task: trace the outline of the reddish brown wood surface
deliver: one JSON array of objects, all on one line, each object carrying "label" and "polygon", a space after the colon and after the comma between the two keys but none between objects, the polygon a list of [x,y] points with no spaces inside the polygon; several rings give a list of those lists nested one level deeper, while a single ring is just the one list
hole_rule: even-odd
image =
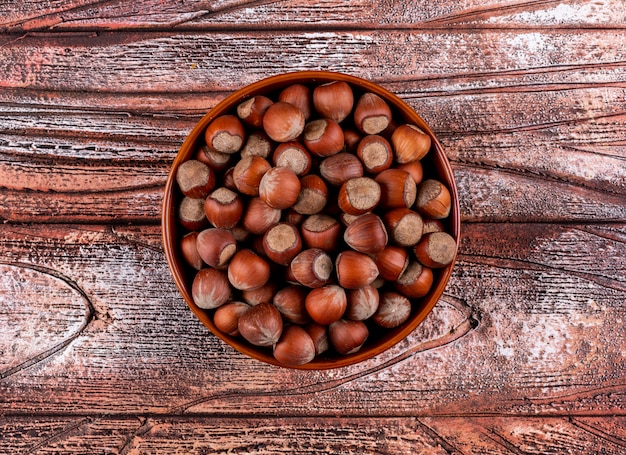
[{"label": "reddish brown wood surface", "polygon": [[[133,454],[154,453],[229,453],[620,454],[626,451],[626,47],[626,14],[621,1],[379,2],[154,1],[131,2],[74,0],[67,2],[29,1],[0,3],[0,322],[0,454],[81,453]],[[459,188],[463,223],[460,255],[447,291],[425,322],[404,342],[368,362],[336,370],[313,372],[276,368],[248,359],[209,334],[188,310],[173,283],[161,248],[160,205],[167,173],[178,148],[195,123],[226,94],[261,77],[302,69],[337,70],[372,80],[397,93],[422,115],[439,137],[452,164]]]}]

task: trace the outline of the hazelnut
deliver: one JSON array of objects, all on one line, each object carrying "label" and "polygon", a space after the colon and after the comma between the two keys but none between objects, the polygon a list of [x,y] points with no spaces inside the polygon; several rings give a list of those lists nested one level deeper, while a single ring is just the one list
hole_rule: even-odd
[{"label": "hazelnut", "polygon": [[351,179],[364,176],[363,165],[355,155],[348,153],[342,152],[324,159],[319,166],[319,172],[322,178],[331,185],[336,186],[340,186],[347,181]]},{"label": "hazelnut", "polygon": [[328,201],[328,188],[322,178],[314,174],[310,174],[301,178],[300,183],[300,192],[293,208],[297,213],[304,215],[312,215],[320,212],[325,208]]},{"label": "hazelnut", "polygon": [[357,149],[358,144],[362,137],[361,133],[356,130],[352,128],[344,128],[344,147],[345,151],[351,153],[355,153]]},{"label": "hazelnut", "polygon": [[341,319],[330,324],[329,329],[329,338],[332,345],[339,354],[346,355],[355,353],[359,351],[369,336],[369,331],[366,325],[361,321],[357,321]]},{"label": "hazelnut", "polygon": [[292,141],[302,134],[305,124],[305,120],[304,115],[300,109],[292,104],[284,102],[278,101],[269,106],[263,117],[263,128],[267,135],[273,140],[277,142],[285,142]]},{"label": "hazelnut", "polygon": [[261,287],[254,289],[241,291],[241,296],[244,302],[251,306],[255,306],[261,303],[271,303],[275,295],[278,290],[278,286],[276,282],[273,281],[269,281]]},{"label": "hazelnut", "polygon": [[298,229],[294,226],[285,222],[279,222],[268,229],[263,236],[262,245],[265,253],[269,259],[278,264],[286,266],[290,264],[292,260],[302,249],[302,241]]},{"label": "hazelnut", "polygon": [[214,268],[225,268],[237,249],[237,243],[231,232],[225,229],[213,228],[209,228],[200,232],[197,237],[196,242],[197,250],[203,261],[208,265]]},{"label": "hazelnut", "polygon": [[210,123],[205,132],[205,138],[207,146],[212,150],[217,152],[231,154],[238,152],[241,148],[245,139],[245,129],[241,122],[235,115],[226,114],[217,117]]},{"label": "hazelnut", "polygon": [[294,278],[298,283],[310,288],[318,288],[324,286],[329,282],[333,269],[332,261],[329,255],[319,248],[311,248],[302,251],[294,257],[289,266],[290,271]]},{"label": "hazelnut", "polygon": [[417,198],[415,205],[417,211],[426,216],[433,219],[443,219],[447,217],[451,210],[451,197],[448,188],[437,180],[429,179],[424,181],[418,186]]},{"label": "hazelnut", "polygon": [[272,302],[286,320],[292,323],[301,325],[310,322],[310,318],[306,310],[305,301],[309,290],[299,285],[289,285],[276,292],[273,298]]},{"label": "hazelnut", "polygon": [[455,239],[449,234],[445,232],[433,232],[424,235],[418,244],[414,248],[414,253],[421,264],[431,268],[440,268],[444,267],[452,262],[456,255],[456,251],[457,247]]},{"label": "hazelnut", "polygon": [[238,329],[242,337],[255,346],[274,346],[279,340],[283,330],[283,320],[278,310],[271,304],[265,303],[251,307],[239,317],[238,325]]},{"label": "hazelnut", "polygon": [[390,124],[392,116],[391,110],[388,104],[379,96],[373,93],[368,92],[361,95],[356,104],[354,111],[354,122],[358,129],[365,134],[378,134],[385,130]]},{"label": "hazelnut", "polygon": [[391,145],[384,137],[377,135],[367,135],[360,140],[356,148],[356,155],[363,164],[365,171],[371,174],[376,174],[390,168],[394,157]]},{"label": "hazelnut", "polygon": [[229,281],[233,287],[239,290],[252,290],[260,287],[268,282],[270,275],[270,266],[268,262],[249,249],[242,249],[233,256],[228,266],[227,272]]},{"label": "hazelnut", "polygon": [[283,89],[278,96],[278,101],[289,103],[299,108],[303,114],[306,121],[311,117],[313,108],[311,90],[305,85],[296,83]]},{"label": "hazelnut", "polygon": [[370,284],[375,280],[378,275],[378,268],[372,259],[365,254],[350,250],[345,250],[337,255],[335,267],[339,285],[346,289],[356,289]]},{"label": "hazelnut", "polygon": [[176,170],[176,180],[180,190],[186,196],[193,198],[202,198],[206,197],[215,185],[216,179],[215,174],[208,165],[200,161],[194,159],[190,159],[182,163]]},{"label": "hazelnut", "polygon": [[352,215],[359,215],[364,214],[374,209],[379,203],[381,195],[381,189],[379,184],[373,179],[366,177],[361,177],[348,180],[340,188],[338,196],[338,203],[341,210],[346,213]]},{"label": "hazelnut", "polygon": [[231,301],[217,308],[213,316],[213,322],[217,328],[217,329],[226,334],[232,336],[239,336],[238,324],[240,316],[250,308],[250,305],[239,301]]},{"label": "hazelnut", "polygon": [[421,161],[417,160],[408,163],[400,164],[395,169],[399,169],[409,173],[417,185],[420,184],[423,178],[423,167]]},{"label": "hazelnut", "polygon": [[316,354],[315,345],[310,335],[302,327],[295,325],[285,327],[280,338],[274,347],[273,352],[274,358],[284,365],[295,366],[306,364],[313,360]]},{"label": "hazelnut", "polygon": [[439,220],[435,220],[427,218],[425,219],[424,220],[423,235],[433,232],[444,232],[445,230],[443,223]]},{"label": "hazelnut", "polygon": [[211,149],[205,144],[200,147],[194,156],[197,160],[202,162],[210,167],[213,171],[217,172],[221,172],[228,168],[234,155],[225,153],[217,152]]},{"label": "hazelnut", "polygon": [[387,244],[388,240],[388,235],[383,221],[375,214],[370,213],[359,216],[350,223],[345,230],[343,237],[346,244],[353,249],[359,252],[367,254],[374,254],[383,250]]},{"label": "hazelnut", "polygon": [[414,180],[408,172],[398,169],[388,169],[379,173],[375,178],[376,182],[381,186],[381,194],[379,206],[384,209],[400,208],[401,207],[408,208],[412,206],[416,199],[417,191],[417,187]]},{"label": "hazelnut", "polygon": [[303,143],[310,152],[319,157],[325,157],[337,154],[344,148],[344,137],[342,128],[334,120],[326,118],[314,120],[306,124],[303,133]]},{"label": "hazelnut", "polygon": [[406,248],[394,245],[387,245],[383,250],[375,254],[373,258],[378,268],[380,277],[389,281],[396,281],[399,277],[406,269],[409,263],[409,257]]},{"label": "hazelnut", "polygon": [[237,192],[238,190],[235,184],[234,179],[234,166],[225,170],[222,175],[222,186],[232,191]]},{"label": "hazelnut", "polygon": [[289,209],[282,211],[281,220],[289,223],[295,226],[299,227],[306,218],[306,215],[296,212],[293,207],[289,208]]},{"label": "hazelnut", "polygon": [[341,318],[347,307],[347,297],[345,291],[342,287],[332,284],[313,289],[306,295],[305,304],[307,312],[313,321],[323,325],[327,325]]},{"label": "hazelnut", "polygon": [[272,167],[263,176],[259,184],[259,196],[268,206],[281,210],[291,207],[296,201],[300,193],[301,186],[299,178],[290,168],[284,167]]},{"label": "hazelnut", "polygon": [[431,269],[423,266],[416,261],[410,261],[410,262],[406,269],[394,284],[396,288],[400,293],[409,298],[418,298],[423,297],[429,292],[433,282],[433,274]]},{"label": "hazelnut", "polygon": [[225,187],[220,187],[208,195],[204,202],[204,211],[209,222],[216,228],[230,229],[236,226],[239,222],[243,214],[243,210],[244,206],[241,197],[233,191]]},{"label": "hazelnut", "polygon": [[384,223],[387,227],[390,238],[395,244],[405,247],[411,247],[417,244],[422,237],[423,227],[423,219],[418,213],[406,208],[398,208],[387,211],[383,216]]},{"label": "hazelnut", "polygon": [[414,124],[402,124],[395,129],[391,137],[391,142],[394,149],[396,161],[401,164],[410,162],[422,159],[429,151],[431,144],[431,137]]},{"label": "hazelnut", "polygon": [[250,233],[256,235],[264,234],[269,227],[280,221],[282,211],[271,207],[259,198],[257,197],[249,200],[248,205],[242,217],[242,226]]},{"label": "hazelnut", "polygon": [[198,234],[197,230],[186,234],[181,238],[180,244],[181,254],[186,263],[192,267],[197,270],[201,269],[204,263],[198,252],[196,244],[196,241]]},{"label": "hazelnut", "polygon": [[255,156],[259,156],[266,159],[270,156],[274,148],[274,144],[268,136],[262,131],[252,131],[249,135],[240,153],[240,157],[244,157],[253,155]]},{"label": "hazelnut", "polygon": [[289,168],[297,175],[301,177],[305,175],[310,171],[312,164],[312,159],[310,154],[307,150],[301,143],[294,141],[278,144],[273,154],[272,161],[276,167],[285,167]]},{"label": "hazelnut", "polygon": [[197,198],[183,197],[178,208],[178,220],[183,227],[191,231],[197,231],[208,225],[208,221],[204,209],[204,199]]},{"label": "hazelnut", "polygon": [[329,349],[329,342],[328,337],[327,326],[312,322],[303,326],[303,327],[311,337],[313,341],[315,348],[315,352],[317,356],[325,352]]},{"label": "hazelnut", "polygon": [[206,309],[213,309],[222,305],[231,300],[232,296],[232,290],[225,272],[211,268],[204,268],[197,272],[192,283],[192,297],[194,302],[199,308]]},{"label": "hazelnut", "polygon": [[333,81],[315,87],[313,91],[313,105],[320,116],[331,119],[340,124],[352,111],[354,103],[354,97],[351,86],[343,81]]},{"label": "hazelnut", "polygon": [[273,104],[273,101],[267,97],[261,95],[257,95],[239,104],[236,109],[237,115],[245,124],[255,128],[261,128],[263,125],[263,117],[268,108]]},{"label": "hazelnut", "polygon": [[229,230],[237,242],[244,242],[248,240],[251,236],[250,232],[243,226],[241,225],[236,225],[236,226],[230,229]]},{"label": "hazelnut", "polygon": [[342,229],[341,224],[333,218],[324,214],[315,214],[310,216],[302,223],[301,230],[301,234],[304,244],[309,248],[317,248],[329,253],[337,250]]},{"label": "hazelnut", "polygon": [[264,175],[271,167],[270,163],[265,159],[259,156],[252,155],[250,156],[242,157],[238,163],[234,166],[233,175],[234,185],[240,193],[251,196],[259,196],[259,187],[261,180]]},{"label": "hazelnut", "polygon": [[347,291],[347,308],[345,314],[346,317],[352,320],[359,320],[363,321],[369,319],[377,311],[379,304],[379,293],[375,286],[367,285],[360,288]]},{"label": "hazelnut", "polygon": [[375,323],[384,328],[395,328],[407,321],[411,313],[412,305],[408,298],[396,292],[385,292],[380,295],[380,302],[377,310],[372,318]]}]

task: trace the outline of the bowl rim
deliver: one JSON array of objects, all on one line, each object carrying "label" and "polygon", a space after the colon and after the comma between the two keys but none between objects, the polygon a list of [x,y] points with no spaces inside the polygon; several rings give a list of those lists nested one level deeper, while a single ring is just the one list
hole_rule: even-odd
[{"label": "bowl rim", "polygon": [[[389,349],[403,340],[421,324],[440,299],[448,283],[457,258],[460,243],[461,225],[458,192],[452,169],[442,146],[431,129],[416,111],[395,94],[375,83],[360,77],[334,71],[309,70],[283,73],[266,77],[241,88],[228,95],[204,115],[187,136],[178,151],[169,171],[164,191],[161,216],[162,240],[167,263],[176,285],[187,305],[195,315],[211,333],[241,353],[254,359],[280,367],[305,370],[324,370],[353,365],[372,358]],[[420,298],[420,307],[410,319],[399,327],[388,331],[374,343],[353,354],[325,359],[316,358],[309,363],[297,366],[286,365],[279,362],[268,352],[248,344],[245,340],[230,336],[219,331],[212,322],[209,313],[195,305],[188,284],[189,279],[182,272],[186,269],[174,240],[178,239],[175,202],[175,174],[180,164],[192,157],[203,138],[205,129],[214,118],[225,113],[231,113],[237,104],[255,95],[272,93],[281,88],[297,83],[312,85],[327,83],[334,81],[344,81],[360,90],[372,92],[384,98],[406,123],[414,123],[431,137],[431,148],[429,153],[437,155],[433,162],[439,178],[444,178],[450,192],[452,208],[450,214],[447,231],[455,238],[457,249],[453,261],[445,267],[438,270],[438,277],[433,287],[425,297]]]}]

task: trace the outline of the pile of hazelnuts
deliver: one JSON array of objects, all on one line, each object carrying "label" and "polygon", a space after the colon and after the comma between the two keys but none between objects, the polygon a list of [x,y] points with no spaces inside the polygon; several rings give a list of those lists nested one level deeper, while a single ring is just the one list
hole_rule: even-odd
[{"label": "pile of hazelnuts", "polygon": [[346,355],[358,352],[372,333],[401,326],[419,306],[419,299],[429,294],[437,270],[451,263],[456,255],[456,241],[444,228],[452,206],[449,189],[436,178],[425,178],[422,160],[431,150],[431,137],[418,127],[397,119],[386,101],[378,94],[356,90],[343,80],[313,85],[295,83],[270,96],[258,95],[242,101],[236,108],[213,119],[205,130],[203,145],[176,169],[175,179],[182,195],[177,208],[178,220],[184,229],[180,244],[183,259],[195,270],[191,291],[195,305],[209,312],[216,328],[228,336],[241,337],[252,345],[268,349],[279,363],[290,366],[304,365],[325,352]]}]

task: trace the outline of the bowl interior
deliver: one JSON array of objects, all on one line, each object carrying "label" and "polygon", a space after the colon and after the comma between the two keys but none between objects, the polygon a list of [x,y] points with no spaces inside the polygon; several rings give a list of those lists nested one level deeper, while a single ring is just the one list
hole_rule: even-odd
[{"label": "bowl interior", "polygon": [[[245,340],[229,336],[219,331],[213,323],[209,313],[195,305],[191,293],[191,287],[195,271],[185,263],[179,249],[179,240],[184,231],[176,220],[177,207],[182,197],[175,183],[176,171],[181,164],[192,157],[204,141],[204,131],[214,118],[227,113],[233,113],[238,104],[255,95],[272,96],[282,89],[294,83],[300,83],[312,86],[334,81],[344,81],[352,86],[356,99],[363,92],[373,92],[385,99],[391,107],[395,117],[418,126],[431,137],[431,150],[422,161],[425,175],[434,176],[449,188],[452,202],[452,209],[449,217],[443,221],[447,231],[456,239],[458,248],[460,236],[460,223],[458,194],[452,170],[441,145],[429,127],[417,113],[393,93],[369,81],[341,73],[321,71],[306,71],[278,75],[261,80],[234,92],[223,100],[200,120],[183,143],[174,161],[166,183],[163,203],[162,218],[163,243],[167,261],[176,284],[189,308],[212,333],[245,355],[271,364],[284,366],[274,359],[270,350],[249,345]],[[357,353],[346,355],[331,354],[319,356],[309,363],[291,368],[308,369],[326,369],[351,365],[370,358],[386,350],[408,336],[428,315],[443,293],[451,274],[455,261],[444,268],[433,270],[435,276],[432,288],[426,296],[413,302],[413,310],[409,319],[397,328],[371,332],[367,342]]]}]

